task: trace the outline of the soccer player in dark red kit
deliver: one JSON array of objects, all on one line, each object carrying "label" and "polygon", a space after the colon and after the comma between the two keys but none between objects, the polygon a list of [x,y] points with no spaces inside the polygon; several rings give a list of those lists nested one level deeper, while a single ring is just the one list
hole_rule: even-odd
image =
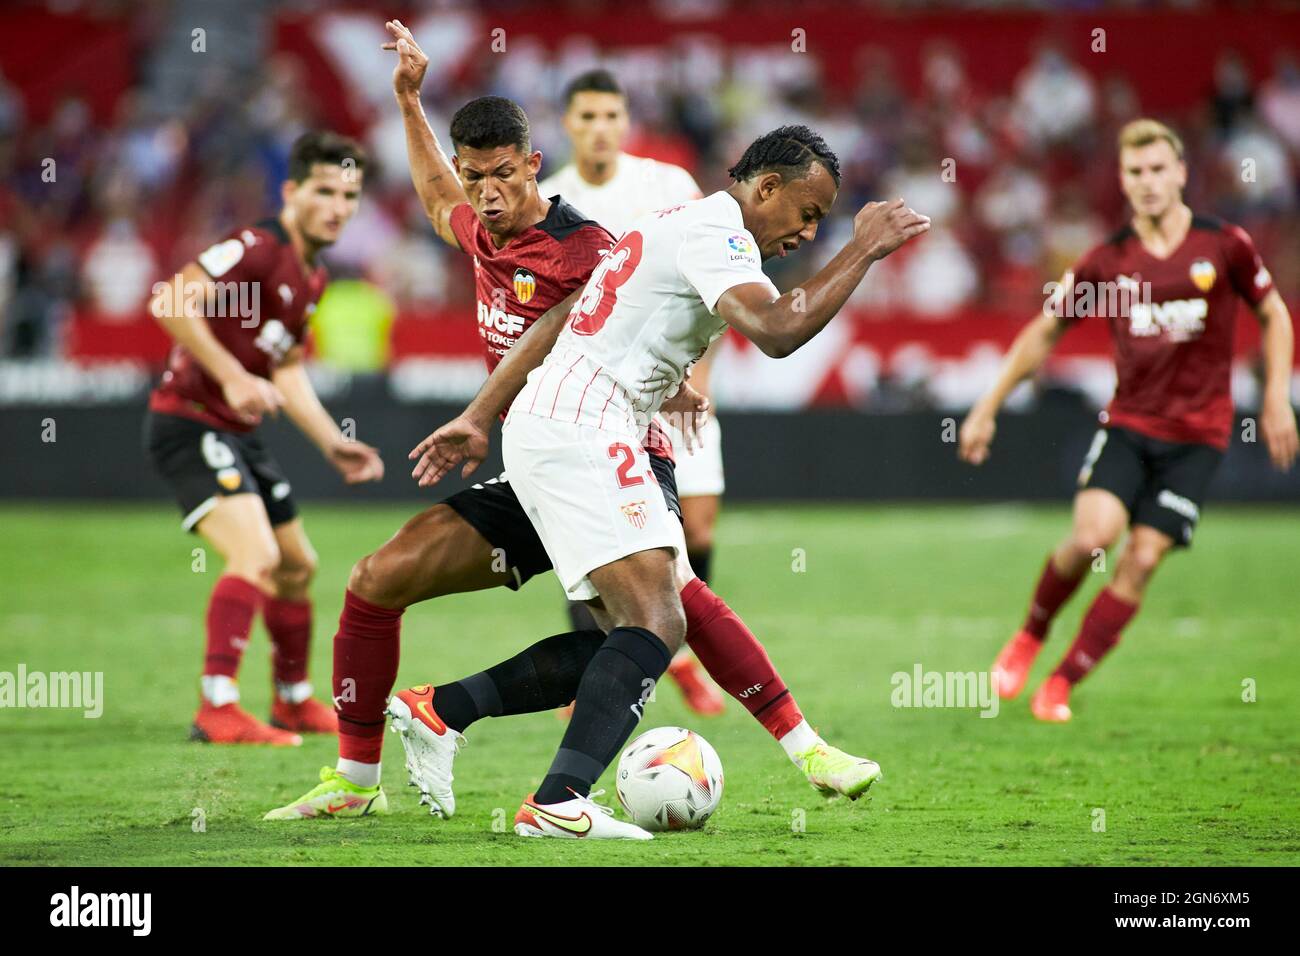
[{"label": "soccer player in dark red kit", "polygon": [[1187,176],[1181,141],[1170,128],[1149,118],[1128,123],[1119,135],[1120,185],[1134,212],[1130,224],[1088,253],[1065,278],[1044,312],[1020,333],[1008,354],[996,384],[974,407],[960,428],[959,455],[976,466],[987,458],[997,411],[1014,387],[1041,367],[1057,340],[1077,317],[1096,316],[1110,322],[1118,384],[1079,475],[1072,530],[1050,556],[1041,573],[1024,624],[996,658],[993,671],[1001,697],[1011,699],[1020,692],[1056,613],[1076,590],[1097,555],[1115,545],[1127,525],[1130,532],[1111,579],[1089,606],[1073,644],[1030,702],[1033,715],[1043,721],[1069,721],[1071,691],[1114,647],[1138,608],[1155,569],[1172,549],[1190,546],[1208,485],[1229,443],[1235,416],[1229,380],[1238,303],[1250,305],[1261,325],[1265,377],[1259,427],[1274,467],[1289,470],[1297,453],[1297,426],[1289,395],[1294,356],[1291,318],[1248,234],[1239,227],[1193,213],[1181,199]]},{"label": "soccer player in dark red kit", "polygon": [[[384,467],[375,449],[345,437],[318,400],[302,362],[308,321],[328,277],[316,260],[319,251],[333,243],[358,206],[366,156],[356,143],[331,132],[304,133],[291,147],[288,178],[281,186],[283,205],[276,217],[234,231],[199,255],[169,284],[158,284],[149,307],[175,342],[165,373],[150,397],[144,440],[155,467],[177,496],[186,530],[197,532],[222,556],[225,566],[213,589],[206,615],[207,642],[201,682],[201,704],[193,722],[192,738],[217,743],[297,745],[302,732],[336,733],[338,720],[332,708],[313,698],[307,675],[312,622],[309,588],[317,560],[297,512],[288,480],[254,431],[264,416],[283,410],[350,484],[381,479]],[[272,640],[275,694],[269,726],[240,707],[236,674],[259,610]]]},{"label": "soccer player in dark red kit", "polygon": [[[547,711],[574,701],[583,672],[607,637],[600,629],[567,632],[541,640],[509,659],[465,679],[403,690],[388,701],[398,670],[401,615],[408,606],[436,597],[503,586],[516,590],[532,577],[553,568],[546,550],[505,475],[468,488],[412,518],[379,550],[358,562],[351,573],[335,643],[334,695],[339,711],[339,759],[336,768],[322,768],[318,786],[264,817],[277,820],[387,813],[380,777],[386,707],[402,737],[408,774],[435,815],[447,818],[455,811],[451,767],[465,728],[481,718]],[[536,190],[542,154],[531,149],[529,123],[519,105],[493,95],[474,100],[459,109],[451,121],[452,159],[446,158],[423,113],[418,92],[429,61],[404,25],[390,20],[388,49],[399,54],[393,86],[405,123],[412,180],[438,236],[474,259],[479,328],[491,377],[464,415],[426,438],[412,454],[422,487],[434,483],[426,452],[451,429],[485,448],[492,419],[511,402],[527,375],[549,352],[582,288],[614,242],[612,235],[559,197],[549,201]],[[753,714],[812,785],[827,795],[861,796],[880,775],[879,765],[831,747],[811,728],[759,642],[734,612],[692,574],[680,581],[690,646],[715,680]],[[671,511],[680,519],[670,450],[652,428],[646,444],[654,480]],[[686,388],[673,407],[680,414],[697,409],[697,398]]]}]

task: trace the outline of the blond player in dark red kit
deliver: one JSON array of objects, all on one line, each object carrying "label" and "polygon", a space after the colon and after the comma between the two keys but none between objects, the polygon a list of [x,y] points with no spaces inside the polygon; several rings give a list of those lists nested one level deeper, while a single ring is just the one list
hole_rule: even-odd
[{"label": "blond player in dark red kit", "polygon": [[1079,475],[1072,529],[1051,555],[1040,575],[1025,623],[997,657],[993,670],[1000,695],[1007,700],[1019,694],[1056,613],[1076,590],[1096,556],[1113,548],[1127,526],[1130,532],[1111,579],[1089,606],[1073,644],[1031,701],[1031,712],[1042,721],[1070,720],[1069,693],[1118,642],[1123,629],[1134,616],[1155,570],[1172,549],[1190,546],[1207,487],[1229,443],[1235,417],[1230,382],[1236,315],[1243,300],[1261,323],[1265,378],[1259,427],[1274,467],[1289,470],[1297,453],[1297,426],[1289,395],[1294,356],[1291,318],[1248,234],[1239,227],[1193,213],[1181,198],[1187,175],[1181,140],[1170,128],[1149,118],[1126,124],[1119,136],[1120,185],[1133,209],[1131,223],[1089,253],[1065,277],[1042,317],[1031,321],[1013,344],[995,386],[978,402],[960,428],[959,455],[976,466],[988,457],[997,409],[1016,386],[1041,366],[1059,338],[1077,317],[1099,317],[1110,322],[1118,384]]},{"label": "blond player in dark red kit", "polygon": [[[312,622],[309,590],[317,559],[297,514],[288,480],[254,431],[264,416],[283,410],[350,484],[382,479],[383,464],[374,448],[346,438],[317,399],[302,362],[308,320],[328,278],[316,255],[334,242],[358,206],[366,154],[352,140],[324,131],[304,133],[291,148],[288,179],[281,186],[283,205],[276,217],[232,232],[185,266],[173,284],[158,284],[150,309],[175,341],[164,376],[150,398],[144,439],[153,464],[178,498],[185,529],[199,533],[226,562],[212,592],[206,615],[207,638],[199,709],[193,721],[192,738],[209,742],[297,745],[300,732],[335,733],[338,722],[333,709],[313,698],[307,674]],[[240,707],[236,676],[255,616],[260,612],[272,640],[275,695],[269,726]]]}]

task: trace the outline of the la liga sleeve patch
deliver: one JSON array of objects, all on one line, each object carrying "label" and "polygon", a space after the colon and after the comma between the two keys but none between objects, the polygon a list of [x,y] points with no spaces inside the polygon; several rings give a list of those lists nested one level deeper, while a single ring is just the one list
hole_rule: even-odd
[{"label": "la liga sleeve patch", "polygon": [[197,257],[198,264],[213,278],[220,278],[243,259],[245,251],[245,244],[237,238],[232,238],[212,245]]}]

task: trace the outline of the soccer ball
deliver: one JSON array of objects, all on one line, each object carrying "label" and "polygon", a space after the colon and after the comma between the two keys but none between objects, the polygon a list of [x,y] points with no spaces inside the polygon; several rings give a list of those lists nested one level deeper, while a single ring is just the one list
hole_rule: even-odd
[{"label": "soccer ball", "polygon": [[701,828],[718,806],[723,792],[723,770],[716,751],[703,737],[687,729],[676,727],[660,727],[639,735],[623,752],[616,771],[616,792],[622,805],[634,823],[645,830],[657,831]]}]

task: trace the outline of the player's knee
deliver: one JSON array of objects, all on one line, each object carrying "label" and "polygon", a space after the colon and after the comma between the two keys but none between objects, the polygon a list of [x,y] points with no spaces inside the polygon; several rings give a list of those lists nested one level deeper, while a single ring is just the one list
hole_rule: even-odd
[{"label": "player's knee", "polygon": [[1123,555],[1117,572],[1138,587],[1144,586],[1155,572],[1164,556],[1165,549],[1157,544],[1146,542],[1136,541],[1130,543]]},{"label": "player's knee", "polygon": [[656,608],[651,617],[652,622],[650,628],[674,654],[684,643],[686,632],[686,616],[679,599],[670,602],[666,601]]},{"label": "player's knee", "polygon": [[386,606],[387,589],[384,571],[385,561],[381,551],[365,556],[355,563],[349,575],[348,588],[353,594],[372,604],[382,607]]},{"label": "player's knee", "polygon": [[228,571],[249,580],[266,592],[275,589],[275,573],[281,561],[280,551],[274,542],[256,543],[250,542],[237,553],[231,556],[228,565]]},{"label": "player's knee", "polygon": [[685,538],[688,552],[693,555],[709,551],[713,546],[713,529],[711,525],[700,523],[686,523],[684,527]]},{"label": "player's knee", "polygon": [[1075,528],[1072,533],[1069,546],[1079,560],[1086,560],[1095,558],[1100,554],[1108,552],[1114,545],[1117,535],[1107,529],[1089,525],[1083,525]]},{"label": "player's knee", "polygon": [[275,570],[274,576],[277,587],[281,592],[303,593],[310,585],[316,573],[317,567],[317,561],[315,555],[301,555],[292,560],[282,560]]}]

